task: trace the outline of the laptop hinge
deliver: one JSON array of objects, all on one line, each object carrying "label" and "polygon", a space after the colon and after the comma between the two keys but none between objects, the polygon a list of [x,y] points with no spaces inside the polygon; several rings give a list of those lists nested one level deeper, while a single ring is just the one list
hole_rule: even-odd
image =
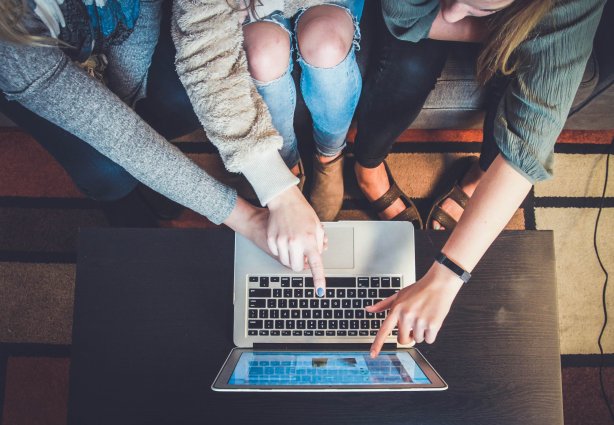
[{"label": "laptop hinge", "polygon": [[[337,350],[341,351],[346,350],[365,351],[369,351],[371,344],[345,344],[337,343],[338,344],[331,343],[315,343],[311,344],[299,343],[253,343],[253,349],[258,349],[293,350],[291,349],[298,350],[304,349],[311,350],[315,350],[319,349],[327,351],[333,351]],[[396,343],[388,343],[383,346],[382,350],[393,350],[397,348]]]}]

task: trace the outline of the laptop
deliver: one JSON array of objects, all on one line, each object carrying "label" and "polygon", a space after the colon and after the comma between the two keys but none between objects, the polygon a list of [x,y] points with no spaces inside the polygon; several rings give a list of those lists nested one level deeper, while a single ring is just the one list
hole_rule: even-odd
[{"label": "laptop", "polygon": [[308,269],[298,274],[286,268],[238,233],[235,238],[234,291],[234,320],[233,339],[236,346],[229,355],[212,385],[212,389],[218,391],[387,391],[446,390],[447,384],[418,350],[396,345],[396,328],[387,339],[384,348],[376,359],[370,359],[369,348],[387,313],[368,313],[363,309],[415,282],[414,228],[409,222],[342,221],[324,224],[329,243],[323,257],[327,283],[325,297],[315,297],[313,280]]}]

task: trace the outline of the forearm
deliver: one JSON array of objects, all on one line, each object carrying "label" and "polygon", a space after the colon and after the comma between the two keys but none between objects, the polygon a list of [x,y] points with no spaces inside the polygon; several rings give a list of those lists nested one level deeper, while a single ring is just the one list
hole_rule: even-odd
[{"label": "forearm", "polygon": [[246,56],[242,46],[243,37],[241,25],[238,21],[238,12],[232,10],[226,2],[215,0],[178,0],[173,3],[173,20],[172,33],[177,52],[176,57],[177,71],[191,101],[194,109],[210,140],[218,149],[228,171],[243,173],[253,187],[262,204],[266,205],[268,201],[298,182],[285,165],[278,151],[282,143],[282,138],[274,128],[267,107],[257,91],[248,71]]},{"label": "forearm", "polygon": [[448,41],[473,42],[482,42],[486,36],[486,21],[482,18],[467,17],[455,23],[449,23],[444,20],[440,11],[434,21],[429,34],[429,38],[437,40]]},{"label": "forearm", "polygon": [[519,173],[499,155],[486,172],[467,205],[460,220],[442,250],[448,257],[468,271],[472,271],[491,244],[505,227],[528,193],[532,185],[528,180]]},{"label": "forearm", "polygon": [[0,43],[0,54],[3,58],[0,68],[0,89],[4,91],[9,99],[17,101],[35,113],[78,137],[120,165],[136,178],[153,189],[218,223],[225,219],[235,206],[236,192],[215,180],[145,123],[138,115],[102,84],[88,76],[60,53],[58,49],[15,46]]}]

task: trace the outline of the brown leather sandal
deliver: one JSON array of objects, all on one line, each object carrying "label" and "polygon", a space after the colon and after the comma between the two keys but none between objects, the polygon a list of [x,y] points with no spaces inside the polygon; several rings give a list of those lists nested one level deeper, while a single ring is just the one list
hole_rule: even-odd
[{"label": "brown leather sandal", "polygon": [[460,188],[460,182],[465,175],[478,160],[477,156],[472,156],[467,159],[467,163],[460,177],[457,178],[451,189],[446,193],[438,198],[433,205],[429,213],[427,220],[427,228],[432,228],[431,222],[436,221],[447,230],[453,230],[458,222],[444,210],[441,207],[444,201],[449,198],[456,202],[464,210],[470,197]]},{"label": "brown leather sandal", "polygon": [[380,213],[392,205],[397,199],[401,199],[407,207],[407,208],[391,219],[394,221],[410,221],[416,229],[423,229],[423,223],[417,208],[411,199],[400,189],[396,183],[386,162],[384,160],[384,164],[390,185],[390,187],[387,192],[378,199],[370,203],[377,213]]}]

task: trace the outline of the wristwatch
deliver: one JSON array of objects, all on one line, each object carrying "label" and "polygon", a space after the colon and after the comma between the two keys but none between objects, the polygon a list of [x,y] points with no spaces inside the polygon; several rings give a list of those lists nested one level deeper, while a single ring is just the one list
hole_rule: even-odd
[{"label": "wristwatch", "polygon": [[471,274],[465,270],[457,264],[448,258],[444,253],[440,252],[435,258],[436,261],[446,267],[458,276],[459,276],[461,280],[465,283],[467,283],[471,277]]}]

